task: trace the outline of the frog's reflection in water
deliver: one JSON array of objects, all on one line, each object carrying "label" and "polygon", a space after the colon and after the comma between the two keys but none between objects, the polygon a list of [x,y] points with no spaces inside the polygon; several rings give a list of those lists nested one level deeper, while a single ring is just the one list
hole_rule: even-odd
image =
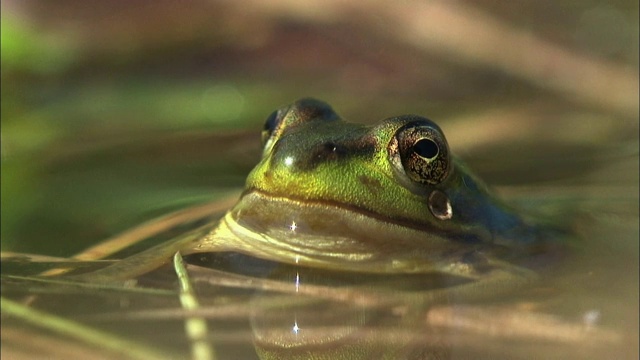
[{"label": "frog's reflection in water", "polygon": [[[235,253],[208,254],[206,261],[200,254],[199,263],[206,262],[264,280],[261,286],[257,286],[249,301],[251,330],[256,351],[261,359],[316,359],[435,358],[440,359],[449,358],[450,347],[446,340],[447,329],[429,327],[426,320],[427,303],[416,299],[427,299],[419,295],[430,289],[435,291],[466,283],[466,280],[440,275],[401,275],[395,276],[349,272],[333,272],[292,265],[284,265],[257,259]],[[448,302],[456,299],[444,299]]]}]

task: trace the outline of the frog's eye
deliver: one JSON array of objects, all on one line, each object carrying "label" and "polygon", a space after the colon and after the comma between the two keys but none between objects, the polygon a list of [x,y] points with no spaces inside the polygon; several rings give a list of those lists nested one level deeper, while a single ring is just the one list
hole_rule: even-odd
[{"label": "frog's eye", "polygon": [[406,125],[398,130],[392,140],[389,146],[389,150],[392,161],[409,179],[416,183],[434,185],[438,184],[447,178],[451,167],[448,148],[445,138],[440,129],[432,122],[425,119],[424,120],[413,122]]},{"label": "frog's eye", "polygon": [[267,144],[268,140],[270,139],[277,128],[282,119],[282,110],[276,110],[269,115],[266,120],[261,134],[261,138],[263,147]]},{"label": "frog's eye", "polygon": [[310,122],[327,121],[339,120],[339,117],[328,104],[321,101],[309,98],[305,98],[299,100],[294,103],[273,112],[267,117],[261,134],[263,149],[265,154],[282,134],[286,132]]}]

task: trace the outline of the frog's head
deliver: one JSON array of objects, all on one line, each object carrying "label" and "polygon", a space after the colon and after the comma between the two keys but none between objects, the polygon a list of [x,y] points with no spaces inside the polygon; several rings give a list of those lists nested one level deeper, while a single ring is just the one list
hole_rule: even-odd
[{"label": "frog's head", "polygon": [[404,116],[387,119],[375,126],[368,126],[345,122],[325,103],[310,99],[303,99],[289,106],[273,112],[266,121],[262,136],[264,146],[262,159],[247,178],[246,193],[255,192],[307,202],[318,202],[363,213],[392,222],[419,227],[445,227],[453,217],[450,201],[443,191],[455,182],[455,166],[452,162],[447,142],[442,131],[434,122],[420,116]]},{"label": "frog's head", "polygon": [[345,122],[325,103],[311,99],[302,99],[271,114],[266,121],[262,135],[263,151],[261,160],[248,177],[242,199],[226,219],[234,223],[229,227],[236,237],[247,239],[244,246],[251,247],[254,254],[266,246],[277,247],[276,253],[297,261],[320,257],[327,261],[348,260],[352,263],[363,263],[386,256],[391,259],[381,267],[380,271],[416,271],[440,262],[451,264],[486,246],[517,247],[535,241],[530,226],[490,195],[485,186],[460,162],[452,156],[442,130],[431,120],[413,114],[386,119],[373,126]]}]

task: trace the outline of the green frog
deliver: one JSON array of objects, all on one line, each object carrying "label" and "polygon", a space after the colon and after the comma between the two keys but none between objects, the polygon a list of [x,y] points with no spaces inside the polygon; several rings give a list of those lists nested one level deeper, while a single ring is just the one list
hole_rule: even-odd
[{"label": "green frog", "polygon": [[392,117],[372,126],[343,121],[328,104],[314,99],[302,99],[271,114],[266,121],[262,135],[262,159],[248,176],[243,194],[235,207],[228,212],[216,229],[186,252],[237,251],[278,262],[335,270],[384,273],[425,273],[438,272],[475,279],[484,278],[494,270],[508,271],[520,276],[533,274],[513,265],[513,261],[544,252],[556,241],[537,220],[517,213],[491,194],[485,185],[459,160],[452,155],[442,130],[432,120],[414,115]]}]

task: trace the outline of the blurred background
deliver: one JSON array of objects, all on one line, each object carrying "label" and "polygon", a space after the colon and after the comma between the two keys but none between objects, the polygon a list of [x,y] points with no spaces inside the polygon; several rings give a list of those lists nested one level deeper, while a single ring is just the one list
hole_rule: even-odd
[{"label": "blurred background", "polygon": [[453,152],[468,162],[475,171],[505,197],[539,208],[570,205],[584,214],[577,226],[585,236],[582,260],[571,265],[575,277],[558,280],[557,287],[571,289],[571,298],[563,304],[567,315],[596,308],[605,315],[605,325],[630,335],[613,353],[605,345],[601,353],[620,358],[637,356],[638,302],[638,86],[639,2],[627,0],[405,1],[272,0],[222,1],[1,1],[1,130],[2,250],[67,257],[145,221],[174,210],[219,199],[242,188],[246,174],[260,157],[260,131],[267,116],[275,109],[309,95],[324,100],[347,120],[371,124],[390,116],[412,113],[429,117],[443,128]]},{"label": "blurred background", "polygon": [[[151,1],[2,1],[2,249],[66,255],[150,217],[176,208],[215,198],[227,188],[242,186],[243,178],[259,156],[259,131],[268,113],[301,97],[312,96],[329,102],[345,119],[372,123],[389,116],[414,113],[429,117],[442,126],[455,153],[467,159],[493,185],[543,181],[553,166],[552,177],[581,174],[603,146],[638,143],[638,1],[407,1],[401,3],[330,1]],[[571,161],[549,164],[559,158]]]}]

